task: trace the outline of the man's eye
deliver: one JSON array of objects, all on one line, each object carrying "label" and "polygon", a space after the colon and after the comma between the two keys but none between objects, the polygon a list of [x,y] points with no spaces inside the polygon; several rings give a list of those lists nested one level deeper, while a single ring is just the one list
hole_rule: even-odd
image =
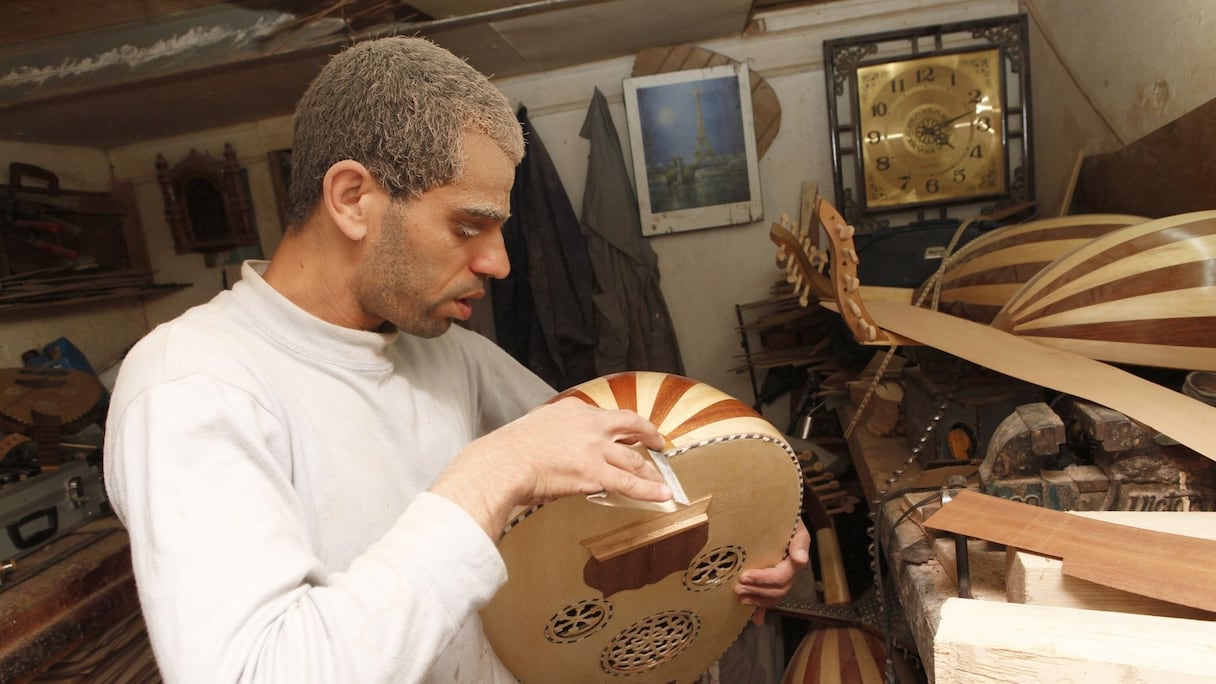
[{"label": "man's eye", "polygon": [[472,225],[460,223],[462,224],[458,224],[458,233],[461,237],[470,238],[475,237],[480,234],[480,230]]}]

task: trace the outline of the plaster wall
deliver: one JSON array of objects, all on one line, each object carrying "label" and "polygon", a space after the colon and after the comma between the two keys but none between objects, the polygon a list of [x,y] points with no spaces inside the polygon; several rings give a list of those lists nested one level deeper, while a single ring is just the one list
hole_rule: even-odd
[{"label": "plaster wall", "polygon": [[1068,186],[1079,157],[1118,150],[1216,97],[1216,3],[1206,0],[1021,0],[1022,9],[1030,17],[1035,136],[1036,174],[1040,216],[1064,214]]}]

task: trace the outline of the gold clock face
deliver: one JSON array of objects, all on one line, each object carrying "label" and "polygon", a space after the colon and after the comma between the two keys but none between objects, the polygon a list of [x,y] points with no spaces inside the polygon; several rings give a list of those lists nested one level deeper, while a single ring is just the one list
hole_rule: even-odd
[{"label": "gold clock face", "polygon": [[865,208],[870,209],[964,200],[1006,193],[1007,186],[1002,69],[999,49],[977,51],[925,57],[859,67],[856,72],[859,113],[857,143],[861,153]]}]

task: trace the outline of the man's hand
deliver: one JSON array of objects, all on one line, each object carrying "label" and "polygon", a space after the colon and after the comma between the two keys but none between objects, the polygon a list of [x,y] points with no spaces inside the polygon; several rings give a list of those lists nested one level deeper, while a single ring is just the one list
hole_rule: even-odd
[{"label": "man's hand", "polygon": [[666,442],[655,426],[633,411],[600,409],[572,397],[542,406],[469,444],[429,490],[462,505],[495,540],[500,535],[509,515],[516,506],[529,506],[573,494],[588,494],[606,491],[645,501],[668,501],[673,494],[649,459],[644,457],[638,445],[661,451]]},{"label": "man's hand", "polygon": [[773,607],[789,592],[799,571],[809,563],[809,553],[811,538],[809,532],[799,518],[788,546],[786,558],[771,568],[751,570],[744,572],[734,590],[743,604],[757,607],[752,621],[758,624],[763,622],[765,609]]}]

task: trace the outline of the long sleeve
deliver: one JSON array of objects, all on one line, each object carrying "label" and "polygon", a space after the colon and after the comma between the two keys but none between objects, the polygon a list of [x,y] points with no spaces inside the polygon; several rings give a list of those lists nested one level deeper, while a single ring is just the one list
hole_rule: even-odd
[{"label": "long sleeve", "polygon": [[[333,682],[421,681],[470,618],[492,597],[507,575],[493,543],[462,510],[441,497],[419,493],[383,536],[339,572],[328,572],[317,554],[303,504],[265,445],[285,437],[273,418],[240,391],[197,376],[148,389],[117,417],[109,452],[119,454],[109,481],[131,535],[145,541],[134,548],[133,559],[145,615],[164,676],[170,681]],[[178,410],[191,405],[203,410]]]},{"label": "long sleeve", "polygon": [[552,397],[553,390],[484,337],[456,327],[434,340],[332,327],[288,306],[248,267],[237,287],[145,336],[124,360],[111,402],[105,444],[106,485],[112,505],[129,530],[136,582],[155,655],[166,680],[173,682],[513,682],[482,632],[478,612],[506,580],[506,569],[493,541],[460,507],[425,490],[467,443]]}]

